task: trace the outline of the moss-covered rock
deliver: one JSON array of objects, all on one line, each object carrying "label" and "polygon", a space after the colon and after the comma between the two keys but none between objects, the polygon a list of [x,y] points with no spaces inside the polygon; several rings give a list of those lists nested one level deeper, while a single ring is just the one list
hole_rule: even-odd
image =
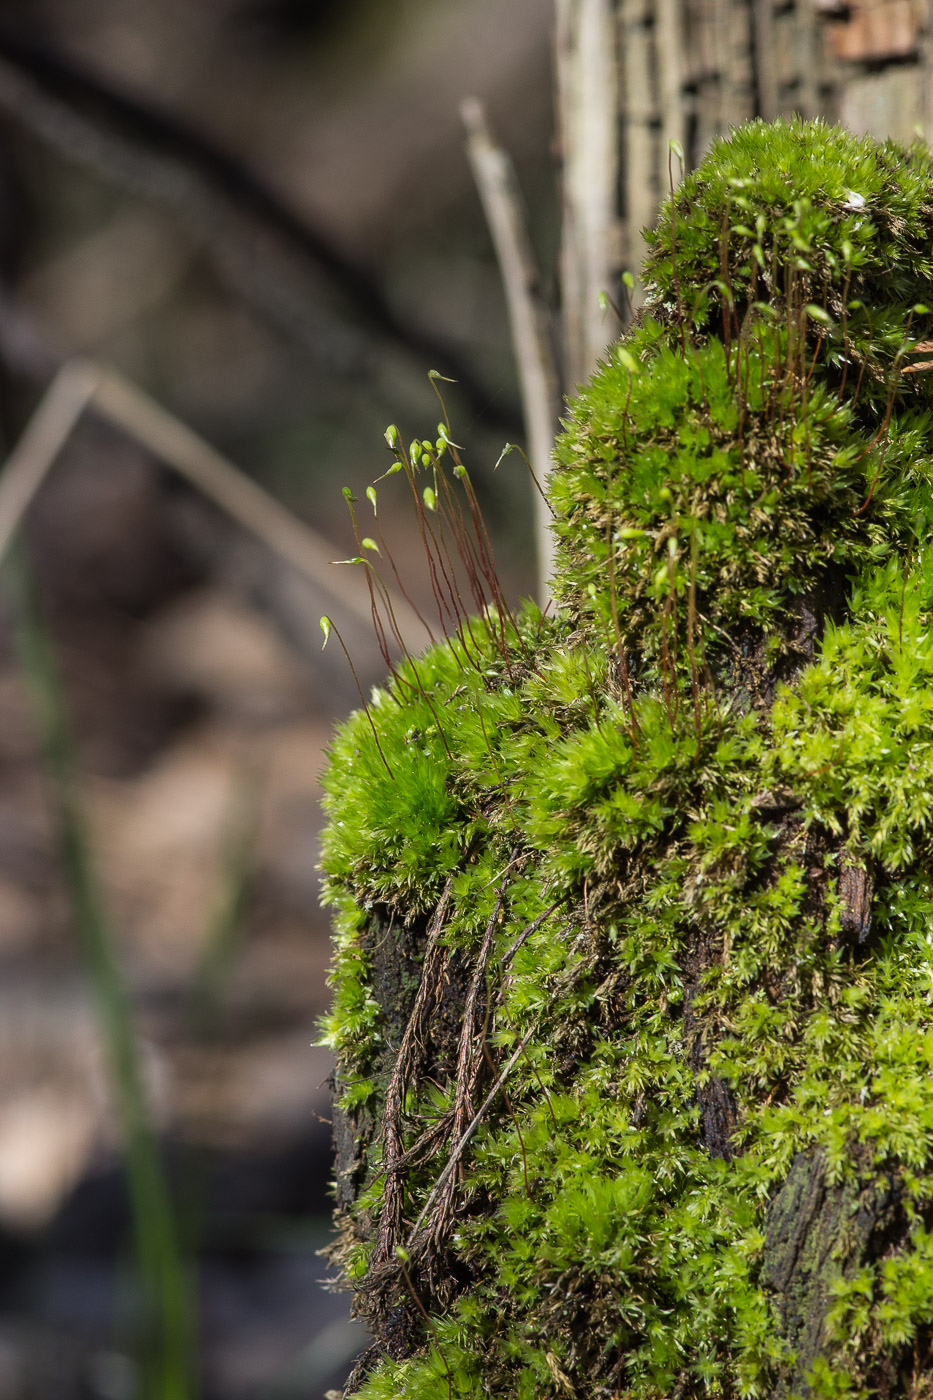
[{"label": "moss-covered rock", "polygon": [[650,243],[648,311],[570,406],[551,489],[559,548],[556,614],[488,612],[399,672],[336,736],[328,772],[325,877],[338,928],[328,1035],[340,1061],[339,1257],[378,1340],[350,1386],[364,1400],[723,1397],[933,1395],[933,445],[924,344],[933,326],[933,165],[925,149],[899,150],[816,124],[754,124],[719,143],[666,207]]}]

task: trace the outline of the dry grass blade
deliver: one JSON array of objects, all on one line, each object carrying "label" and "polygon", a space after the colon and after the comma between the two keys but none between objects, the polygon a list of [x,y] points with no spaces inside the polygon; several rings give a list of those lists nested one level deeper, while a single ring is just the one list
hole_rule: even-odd
[{"label": "dry grass blade", "polygon": [[31,503],[80,418],[92,399],[100,381],[99,372],[87,362],[74,360],[65,364],[55,377],[6,463],[0,478],[0,561],[4,557],[12,539]]},{"label": "dry grass blade", "polygon": [[[188,481],[276,554],[326,591],[369,626],[372,620],[370,599],[364,580],[354,573],[340,575],[339,590],[331,559],[333,549],[326,539],[296,517],[188,427],[113,369],[84,359],[72,359],[61,366],[0,475],[0,556],[1,560],[32,501],[84,411],[91,408],[120,428]],[[403,597],[392,594],[392,606],[401,630],[411,636],[421,631],[415,611]]]}]

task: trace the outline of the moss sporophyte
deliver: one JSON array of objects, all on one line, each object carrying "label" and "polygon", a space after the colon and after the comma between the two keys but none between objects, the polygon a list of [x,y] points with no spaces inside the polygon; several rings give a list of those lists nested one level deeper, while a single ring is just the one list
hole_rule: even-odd
[{"label": "moss sporophyte", "polygon": [[[724,1397],[916,1397],[933,1394],[933,382],[927,371],[933,317],[933,163],[926,149],[882,145],[821,124],[751,124],[717,145],[670,199],[649,239],[647,310],[569,406],[550,487],[559,552],[553,617],[528,606],[513,616],[491,589],[482,535],[467,546],[485,610],[467,618],[436,567],[451,636],[403,665],[335,737],[327,778],[326,890],[338,927],[327,1035],[338,1056],[338,1258],[377,1340],[349,1386],[363,1400]],[[410,451],[392,431],[431,548],[444,560],[432,510],[475,526],[472,496],[452,501],[447,433]]]}]

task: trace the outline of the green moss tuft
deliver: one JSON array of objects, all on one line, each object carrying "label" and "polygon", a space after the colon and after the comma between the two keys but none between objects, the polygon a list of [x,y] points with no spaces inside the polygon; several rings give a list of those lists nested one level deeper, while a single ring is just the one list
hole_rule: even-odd
[{"label": "green moss tuft", "polygon": [[933,698],[933,447],[924,374],[907,373],[933,303],[933,173],[928,157],[799,122],[746,128],[719,144],[667,207],[652,241],[650,312],[571,404],[552,487],[559,551],[556,619],[529,607],[511,624],[492,616],[402,668],[336,738],[326,778],[325,886],[337,914],[334,1009],[325,1031],[339,1058],[341,1258],[380,1344],[352,1384],[362,1400],[455,1396],[554,1397],[920,1396],[933,1379]]}]

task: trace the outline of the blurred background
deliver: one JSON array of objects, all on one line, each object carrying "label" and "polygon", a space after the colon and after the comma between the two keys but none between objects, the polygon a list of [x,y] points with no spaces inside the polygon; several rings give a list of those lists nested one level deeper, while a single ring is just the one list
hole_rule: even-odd
[{"label": "blurred background", "polygon": [[[358,700],[340,649],[320,650],[322,612],[339,623],[365,692],[385,671],[370,629],[346,603],[345,573],[322,589],[161,463],[128,432],[89,413],[79,420],[27,514],[21,534],[40,607],[26,610],[13,587],[0,592],[0,1400],[126,1400],[187,1394],[151,1381],[134,1251],[134,1217],[160,1214],[158,1183],[124,1171],[122,1143],[133,1109],[113,1095],[109,1065],[120,1042],[120,1005],[99,1011],[108,972],[80,886],[93,866],[125,987],[157,1157],[175,1199],[181,1273],[191,1283],[199,1394],[206,1400],[317,1399],[341,1385],[365,1340],[343,1295],[325,1291],[330,1171],[329,1055],[313,1044],[327,1000],[328,924],[318,902],[319,777],[332,724]],[[505,441],[522,440],[522,414],[496,262],[464,152],[459,101],[477,94],[516,165],[545,298],[555,305],[561,210],[552,102],[552,0],[4,0],[0,7],[0,448],[7,457],[60,366],[86,353],[121,371],[325,538],[330,559],[357,553],[341,489],[357,494],[386,469],[385,425],[434,438],[440,410],[427,371],[442,371],[452,428],[476,479],[508,598],[530,594],[534,578],[530,482],[516,453],[492,473]],[[926,0],[621,0],[611,7],[620,41],[618,268],[637,267],[640,232],[664,191],[671,134],[694,163],[714,134],[751,115],[799,111],[909,141],[929,118],[929,15]],[[71,715],[84,856],[62,859],[62,822],[69,831],[68,782],[41,751],[56,729],[42,693]],[[400,561],[421,552],[402,494],[380,487],[380,521]],[[35,660],[50,636],[54,669]]]},{"label": "blurred background", "polygon": [[[548,0],[200,0],[6,0],[0,8],[0,429],[6,456],[61,362],[80,351],[120,369],[328,539],[333,560],[357,553],[341,488],[359,495],[392,462],[382,436],[388,423],[434,438],[440,410],[426,372],[430,368],[467,382],[446,388],[455,437],[475,464],[492,526],[510,523],[500,561],[514,599],[533,579],[524,466],[489,469],[521,424],[498,274],[463,150],[458,100],[479,91],[518,160],[544,258],[553,261]],[[30,509],[23,534],[71,715],[91,853],[134,1010],[142,1070],[163,1160],[182,1212],[183,1253],[198,1260],[197,1348],[203,1397],[318,1396],[342,1382],[365,1339],[349,1319],[349,1297],[324,1291],[331,1165],[328,1053],[312,1045],[327,1001],[328,924],[318,900],[319,775],[333,722],[359,700],[335,641],[321,654],[320,614],[340,625],[365,690],[385,672],[371,631],[340,603],[346,574],[333,569],[337,598],[326,595],[115,427],[84,416]],[[60,857],[56,791],[40,752],[41,730],[13,637],[8,589],[0,607],[0,1400],[136,1397],[140,1389],[131,1220],[104,1033],[75,927],[73,890]],[[401,560],[415,543],[402,492],[380,487],[380,521]]]}]

